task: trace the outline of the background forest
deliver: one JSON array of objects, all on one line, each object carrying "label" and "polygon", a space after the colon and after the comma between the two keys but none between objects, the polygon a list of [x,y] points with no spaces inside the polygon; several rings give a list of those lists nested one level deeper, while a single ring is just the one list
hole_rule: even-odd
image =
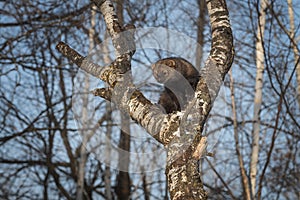
[{"label": "background forest", "polygon": [[[0,199],[168,199],[164,169],[166,156],[163,147],[125,115],[117,110],[115,105],[92,95],[90,91],[104,84],[84,73],[61,55],[54,47],[60,41],[66,42],[83,55],[87,55],[100,64],[111,62],[114,58],[103,18],[98,9],[88,0],[68,0],[56,1],[52,0],[20,1],[0,1],[0,188]],[[204,185],[209,195],[209,199],[247,199],[247,195],[250,191],[256,199],[300,199],[300,70],[299,57],[300,25],[300,6],[295,0],[228,0],[227,4],[234,36],[235,52],[235,59],[230,72],[227,76],[208,120],[204,131],[208,138],[208,150],[214,156],[201,158],[201,168]],[[147,97],[156,102],[163,87],[154,80],[151,70],[151,64],[162,58],[170,56],[181,56],[187,59],[200,69],[210,50],[211,36],[206,6],[203,0],[162,0],[128,1],[118,0],[114,2],[121,24],[134,24],[137,28],[162,27],[193,39],[198,46],[194,48],[178,45],[177,54],[161,49],[141,48],[137,50],[133,58],[132,66],[135,83]],[[147,35],[147,31],[139,33]],[[135,39],[144,37],[140,35]]]}]

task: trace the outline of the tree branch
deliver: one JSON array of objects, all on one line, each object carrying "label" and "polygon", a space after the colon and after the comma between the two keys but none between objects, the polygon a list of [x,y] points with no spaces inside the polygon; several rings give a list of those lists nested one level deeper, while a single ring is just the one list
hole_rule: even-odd
[{"label": "tree branch", "polygon": [[57,45],[58,50],[82,69],[94,76],[98,77],[110,86],[108,92],[103,89],[93,91],[101,96],[114,102],[121,111],[129,113],[130,117],[147,130],[154,138],[167,147],[168,150],[166,174],[169,182],[169,189],[172,199],[207,199],[207,195],[204,189],[198,170],[198,161],[205,151],[202,146],[206,145],[205,139],[202,139],[202,133],[204,124],[224,78],[231,66],[233,59],[233,42],[228,13],[225,0],[207,0],[208,9],[212,31],[212,44],[210,55],[202,71],[200,80],[197,86],[194,98],[188,104],[185,110],[167,115],[163,113],[157,105],[154,105],[133,85],[131,77],[131,58],[135,50],[134,38],[132,32],[124,31],[126,29],[121,27],[111,1],[107,0],[92,0],[102,12],[116,52],[116,60],[108,66],[102,68],[85,58],[62,42]]},{"label": "tree branch", "polygon": [[115,101],[121,110],[129,113],[131,118],[143,127],[158,141],[164,145],[167,145],[172,139],[176,130],[177,130],[180,124],[180,113],[169,115],[164,114],[157,105],[153,105],[144,95],[131,84],[125,81],[126,79],[121,75],[118,76],[121,78],[116,78],[116,73],[120,71],[117,67],[121,65],[122,61],[114,61],[110,66],[102,67],[93,63],[86,59],[75,50],[61,41],[56,47],[58,51],[83,70],[92,75],[108,83],[113,90],[97,89],[93,91],[94,95],[103,97],[107,100]]}]

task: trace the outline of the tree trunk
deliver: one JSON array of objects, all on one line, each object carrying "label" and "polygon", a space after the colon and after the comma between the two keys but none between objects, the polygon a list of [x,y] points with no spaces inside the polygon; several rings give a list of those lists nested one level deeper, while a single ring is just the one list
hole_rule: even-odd
[{"label": "tree trunk", "polygon": [[[110,65],[105,67],[101,67],[87,60],[77,52],[62,42],[57,45],[57,49],[63,54],[84,70],[109,84],[111,90],[97,89],[94,94],[115,102],[119,109],[128,113],[133,120],[147,130],[150,135],[167,148],[167,160],[166,173],[168,181],[170,195],[173,200],[182,199],[207,199],[207,194],[204,190],[200,175],[198,163],[202,155],[205,155],[206,143],[206,138],[202,136],[202,130],[217,95],[224,79],[231,66],[234,57],[233,38],[229,20],[228,12],[225,0],[207,0],[207,6],[210,19],[212,36],[212,41],[210,54],[206,61],[205,65],[201,71],[201,76],[195,92],[194,98],[188,103],[185,109],[180,112],[166,114],[156,105],[151,103],[134,85],[132,81],[130,72],[131,66],[131,58],[134,53],[133,49],[135,46],[133,38],[131,34],[125,34],[126,40],[120,40],[119,35],[124,29],[119,23],[112,3],[108,0],[92,0],[100,9],[103,15],[116,52],[116,60]],[[114,99],[110,99],[113,94]]]},{"label": "tree trunk", "polygon": [[297,97],[298,105],[300,108],[300,67],[299,56],[299,52],[297,48],[297,44],[298,42],[295,38],[295,25],[294,18],[293,5],[292,0],[287,0],[288,6],[288,10],[290,21],[290,38],[293,40],[291,44],[294,52],[294,60],[296,68],[297,86]]},{"label": "tree trunk", "polygon": [[198,5],[199,15],[197,21],[197,43],[196,62],[196,69],[200,70],[201,68],[201,64],[203,56],[204,37],[204,29],[206,22],[205,18],[206,10],[206,5],[205,1],[201,0],[197,0]]},{"label": "tree trunk", "polygon": [[[82,99],[83,103],[82,110],[82,123],[83,121],[82,128],[83,130],[80,132],[82,140],[82,141],[79,152],[78,166],[77,183],[76,200],[89,199],[91,199],[90,198],[87,191],[85,191],[85,167],[87,159],[87,149],[86,149],[88,141],[93,133],[92,131],[88,131],[90,127],[88,122],[89,120],[89,112],[91,112],[88,108],[88,96],[83,94]],[[96,17],[95,6],[92,6],[91,11],[91,16],[90,20],[91,26],[89,30],[89,49],[90,53],[93,50],[94,46],[95,25]],[[84,74],[84,93],[88,95],[90,88],[90,79],[88,74]]]},{"label": "tree trunk", "polygon": [[[129,155],[130,149],[130,125],[129,116],[126,114],[121,113],[121,127],[119,145],[119,150],[120,148],[119,155],[119,171],[117,176],[117,180],[116,193],[118,197],[118,199],[123,200],[128,200],[130,196],[130,191],[131,183],[129,173],[129,167],[130,159]],[[121,153],[124,152],[126,153]]]},{"label": "tree trunk", "polygon": [[[113,199],[112,192],[111,171],[110,165],[111,163],[111,150],[112,152],[111,145],[111,139],[113,122],[112,121],[112,107],[110,102],[106,102],[106,111],[108,116],[107,119],[106,139],[107,140],[106,143],[107,144],[105,150],[105,170],[104,174],[105,190],[105,196],[107,200],[111,200]],[[104,62],[107,63],[111,63],[111,59],[108,54],[105,53],[103,58]],[[108,46],[109,45],[107,40],[105,40],[103,46],[104,52],[108,52],[109,51]]]},{"label": "tree trunk", "polygon": [[255,189],[256,187],[257,167],[259,151],[259,142],[260,122],[260,118],[259,116],[261,107],[262,99],[263,78],[264,68],[264,54],[263,41],[265,25],[265,15],[266,15],[265,11],[267,4],[267,0],[261,0],[260,3],[259,19],[257,29],[256,52],[256,65],[257,69],[256,74],[255,91],[254,104],[253,125],[252,140],[252,148],[250,166],[250,176],[251,190],[252,196],[254,199],[256,191]]},{"label": "tree trunk", "polygon": [[[116,193],[118,197],[119,200],[128,200],[130,197],[130,188],[131,186],[129,172],[130,156],[129,158],[130,146],[130,116],[126,113],[121,113],[121,128],[120,132],[119,149],[121,150],[119,153],[119,171],[117,177]],[[122,0],[117,0],[116,3],[116,12],[119,20],[119,24],[123,27],[124,23],[123,8],[124,1]],[[124,150],[125,154],[122,153]]]},{"label": "tree trunk", "polygon": [[241,152],[240,151],[240,147],[238,129],[238,123],[236,107],[235,101],[234,82],[232,71],[229,72],[230,78],[230,84],[231,98],[232,106],[233,120],[234,132],[235,146],[238,159],[239,163],[240,172],[244,191],[244,199],[249,200],[251,200],[251,194],[250,187],[247,174],[244,165],[243,156]]}]

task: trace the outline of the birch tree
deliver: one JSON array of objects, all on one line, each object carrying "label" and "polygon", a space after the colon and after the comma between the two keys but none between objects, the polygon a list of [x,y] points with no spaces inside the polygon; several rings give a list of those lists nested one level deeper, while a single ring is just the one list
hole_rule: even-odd
[{"label": "birch tree", "polygon": [[[76,196],[76,200],[88,199],[92,199],[91,198],[87,193],[85,189],[85,171],[86,167],[85,167],[87,159],[87,154],[88,154],[86,146],[90,139],[93,135],[94,134],[93,130],[90,130],[89,123],[88,124],[89,118],[89,112],[91,112],[88,108],[88,104],[89,98],[85,95],[83,96],[82,97],[82,102],[83,104],[81,112],[82,116],[82,121],[84,122],[82,125],[83,129],[80,133],[82,139],[82,143],[79,147],[78,171],[77,176],[78,176],[77,181]],[[91,25],[88,31],[89,43],[89,51],[91,51],[94,47],[94,40],[93,38],[95,34],[95,25],[96,17],[95,6],[91,7],[91,20],[90,18]],[[90,80],[88,75],[84,74],[82,78],[83,78],[83,90],[86,95],[89,91],[90,85]]]},{"label": "birch tree", "polygon": [[297,86],[297,98],[298,104],[300,107],[300,72],[299,55],[299,51],[297,47],[298,42],[296,38],[295,37],[295,24],[294,17],[293,4],[292,0],[287,0],[289,17],[290,23],[290,29],[289,34],[291,41],[294,54],[294,60],[296,68]]},{"label": "birch tree", "polygon": [[[111,64],[115,57],[103,18],[97,7],[93,8],[96,14],[94,38],[91,37],[91,9],[94,4],[89,0],[60,2],[40,0],[35,1],[0,1],[0,140],[0,199],[77,199],[117,199],[117,176],[120,170],[119,161],[122,149],[119,145],[121,125],[120,112],[115,110],[116,106],[105,100],[87,93],[96,87],[105,86],[102,81],[87,74],[63,57],[55,50],[55,45],[62,39],[86,56],[85,62],[99,56],[94,62],[104,67]],[[264,56],[263,98],[259,114],[259,149],[256,178],[256,196],[251,196],[250,171],[253,125],[254,103],[256,76],[256,48],[259,13],[259,1],[234,1],[227,1],[234,33],[235,61],[233,65],[231,77],[226,77],[201,134],[207,137],[208,144],[207,149],[214,157],[202,157],[199,162],[203,185],[210,199],[300,199],[300,147],[300,113],[297,93],[297,73],[299,62],[299,44],[299,17],[300,5],[293,1],[268,1],[267,12],[263,42]],[[124,22],[136,25],[135,33],[136,51],[131,60],[132,77],[135,84],[150,101],[155,102],[163,87],[152,78],[150,65],[156,60],[170,56],[180,56],[193,63],[203,63],[209,54],[211,37],[208,27],[208,15],[198,9],[200,0],[164,0],[160,1],[148,0],[144,1],[124,1]],[[137,124],[130,120],[131,135],[129,168],[130,182],[130,199],[169,199],[166,177],[163,175],[167,148],[173,145],[173,140],[163,147]],[[181,48],[179,53],[161,48],[152,49],[142,48],[141,30],[148,30],[145,35],[150,33],[148,26],[153,30],[174,30],[193,39],[192,44],[199,44],[201,50],[195,55],[196,50],[188,47],[188,42],[168,41],[168,45]],[[189,123],[194,115],[187,110],[181,113],[179,129],[174,137],[183,136],[179,133],[190,133]],[[204,27],[203,50],[201,44],[200,23],[203,16],[207,22]],[[172,36],[152,37],[162,43],[172,37]],[[98,92],[112,94],[112,88],[94,90]],[[91,43],[96,43],[93,51],[89,53]],[[187,143],[180,152],[185,153],[185,147],[191,147]],[[89,77],[90,82],[85,83],[84,76]],[[89,108],[85,107],[84,98],[88,101]],[[112,103],[118,97],[113,93]],[[77,126],[86,121],[91,124]],[[122,31],[120,35],[131,36]],[[130,77],[131,71],[124,74]],[[202,50],[203,59],[199,59]],[[112,1],[117,6],[119,1]],[[91,132],[94,137],[87,137]]]},{"label": "birch tree", "polygon": [[257,167],[259,151],[259,144],[260,122],[260,117],[259,117],[262,100],[263,77],[264,71],[264,51],[263,42],[266,19],[267,0],[261,0],[259,8],[259,15],[257,28],[256,47],[256,75],[255,86],[254,109],[253,118],[254,124],[253,122],[252,144],[252,148],[250,166],[250,175],[251,191],[253,198],[255,195],[256,182],[257,172]]},{"label": "birch tree", "polygon": [[238,127],[237,113],[235,96],[234,87],[234,80],[232,74],[232,69],[229,74],[230,74],[230,85],[231,97],[232,107],[233,123],[233,127],[235,143],[235,148],[239,163],[240,172],[242,181],[241,180],[244,192],[244,198],[247,200],[251,200],[251,195],[248,178],[245,168],[243,158],[243,156],[240,149],[241,148],[240,145]]},{"label": "birch tree", "polygon": [[164,114],[158,106],[152,103],[136,88],[132,82],[130,71],[131,65],[131,58],[134,53],[135,47],[132,32],[121,34],[125,29],[120,24],[111,1],[105,0],[93,0],[103,15],[115,49],[116,54],[116,58],[112,64],[102,67],[88,60],[66,44],[61,42],[57,45],[57,49],[66,57],[75,63],[82,69],[94,76],[99,78],[109,85],[109,89],[102,88],[95,90],[95,95],[100,96],[115,103],[121,111],[128,113],[132,119],[146,129],[149,134],[166,147],[167,151],[166,176],[167,176],[170,195],[172,199],[207,199],[207,194],[204,189],[198,169],[198,162],[201,156],[205,154],[206,138],[202,136],[203,127],[224,78],[231,66],[234,54],[233,51],[233,41],[226,4],[224,0],[217,0],[207,1],[207,6],[210,19],[212,38],[211,51],[201,72],[201,78],[197,86],[194,97],[183,111],[174,113],[168,115]]},{"label": "birch tree", "polygon": [[201,64],[203,55],[204,37],[204,30],[206,23],[206,15],[205,17],[206,10],[206,6],[205,1],[199,0],[197,0],[199,15],[197,19],[197,41],[199,45],[197,46],[196,59],[196,68],[199,69],[200,69]]}]

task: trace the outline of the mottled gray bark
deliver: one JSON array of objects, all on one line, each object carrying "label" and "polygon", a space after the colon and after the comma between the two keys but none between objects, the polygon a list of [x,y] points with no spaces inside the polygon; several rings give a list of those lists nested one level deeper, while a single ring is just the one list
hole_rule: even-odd
[{"label": "mottled gray bark", "polygon": [[123,29],[118,22],[117,16],[110,1],[101,1],[93,0],[100,9],[104,17],[115,48],[117,57],[115,61],[109,66],[102,68],[86,60],[74,50],[63,43],[57,44],[57,49],[84,70],[106,82],[110,86],[110,90],[99,89],[95,93],[115,102],[119,109],[129,114],[131,118],[147,130],[153,137],[167,148],[167,160],[166,173],[169,185],[169,191],[172,199],[207,199],[207,194],[204,189],[198,169],[198,162],[205,150],[206,141],[201,135],[204,124],[224,78],[231,66],[233,59],[233,39],[225,0],[207,0],[207,6],[210,19],[212,38],[211,51],[204,67],[201,71],[201,77],[196,89],[195,96],[188,104],[185,110],[167,115],[160,110],[158,106],[152,104],[132,83],[130,71],[130,60],[133,53],[134,46],[131,34],[124,35],[125,39],[120,38],[120,33]]},{"label": "mottled gray bark", "polygon": [[207,60],[204,67],[201,71],[201,78],[198,84],[195,95],[194,100],[192,100],[181,118],[180,133],[174,137],[172,141],[168,146],[168,161],[166,171],[169,183],[169,189],[172,199],[207,199],[207,195],[203,188],[203,187],[198,170],[198,160],[203,155],[196,153],[201,149],[203,145],[198,145],[201,141],[202,136],[201,135],[204,124],[222,83],[226,74],[231,66],[233,58],[233,40],[225,1],[218,0],[214,1],[207,1],[207,5],[210,18],[212,37],[212,42],[210,55]]}]

